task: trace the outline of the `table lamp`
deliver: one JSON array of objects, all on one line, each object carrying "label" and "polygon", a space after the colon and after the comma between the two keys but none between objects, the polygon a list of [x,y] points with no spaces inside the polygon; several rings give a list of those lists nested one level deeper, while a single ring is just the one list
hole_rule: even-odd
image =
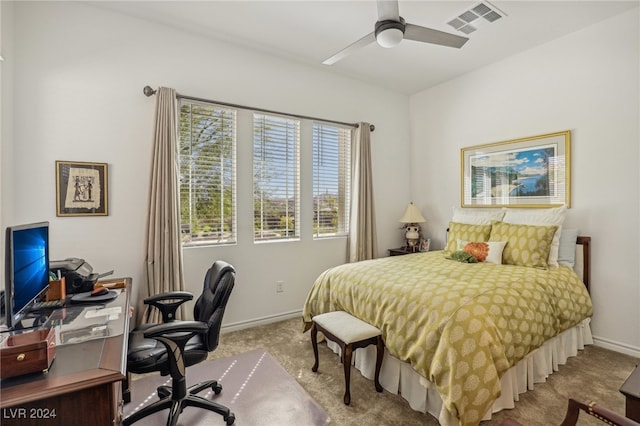
[{"label": "table lamp", "polygon": [[414,252],[418,250],[421,236],[421,228],[419,224],[425,222],[426,220],[415,205],[411,201],[406,208],[400,220],[403,224],[402,229],[405,229],[406,248]]}]

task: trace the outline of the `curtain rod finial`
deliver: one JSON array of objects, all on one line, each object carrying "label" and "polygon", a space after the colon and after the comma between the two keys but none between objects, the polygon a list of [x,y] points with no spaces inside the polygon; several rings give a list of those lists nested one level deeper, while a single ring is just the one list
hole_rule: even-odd
[{"label": "curtain rod finial", "polygon": [[[371,124],[369,126],[370,131],[373,132],[375,129],[375,125]],[[359,123],[355,123],[353,126],[356,128],[359,128],[360,124]]]},{"label": "curtain rod finial", "polygon": [[143,89],[143,93],[148,97],[149,97],[156,94],[156,90],[154,90],[149,86],[145,86]]}]

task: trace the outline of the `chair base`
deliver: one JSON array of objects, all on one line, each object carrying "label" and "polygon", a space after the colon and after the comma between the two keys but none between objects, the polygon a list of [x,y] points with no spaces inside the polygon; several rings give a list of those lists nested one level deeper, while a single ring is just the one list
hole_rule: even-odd
[{"label": "chair base", "polygon": [[160,386],[157,390],[158,395],[161,399],[143,408],[139,411],[133,413],[123,420],[123,425],[128,426],[143,418],[162,410],[166,409],[170,410],[166,425],[168,426],[176,426],[178,421],[179,416],[185,408],[190,406],[204,409],[215,412],[223,416],[223,418],[227,425],[232,425],[235,421],[235,415],[226,407],[220,404],[195,395],[206,388],[211,388],[215,394],[219,394],[223,388],[214,380],[199,383],[188,388],[186,394],[183,398],[178,398],[174,399],[171,386]]}]

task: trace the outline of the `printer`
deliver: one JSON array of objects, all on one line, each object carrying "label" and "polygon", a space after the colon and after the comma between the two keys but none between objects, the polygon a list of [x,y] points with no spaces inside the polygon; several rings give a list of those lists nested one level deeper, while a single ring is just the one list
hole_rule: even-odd
[{"label": "printer", "polygon": [[84,259],[76,258],[69,258],[62,260],[50,261],[49,266],[50,271],[57,276],[64,277],[66,286],[66,294],[86,292],[92,291],[96,282],[103,277],[112,274],[114,270],[101,274],[93,273],[93,269],[91,265],[87,263]]}]

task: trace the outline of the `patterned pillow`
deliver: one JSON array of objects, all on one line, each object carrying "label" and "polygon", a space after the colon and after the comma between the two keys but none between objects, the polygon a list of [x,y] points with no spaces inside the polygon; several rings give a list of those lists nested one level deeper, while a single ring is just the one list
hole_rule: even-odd
[{"label": "patterned pillow", "polygon": [[506,223],[545,226],[557,225],[558,228],[552,241],[548,259],[548,265],[558,267],[559,242],[563,223],[565,219],[567,209],[565,205],[555,208],[541,209],[507,208],[504,217],[502,221]]},{"label": "patterned pillow", "polygon": [[501,222],[493,222],[489,241],[507,241],[503,254],[502,263],[530,267],[536,267],[547,269],[547,261],[553,238],[558,226],[540,226],[512,224]]},{"label": "patterned pillow", "polygon": [[457,249],[464,251],[472,255],[480,262],[484,262],[496,264],[502,264],[502,257],[505,246],[507,244],[505,241],[497,242],[470,242],[463,240],[458,240]]},{"label": "patterned pillow", "polygon": [[444,254],[449,255],[457,250],[457,241],[461,240],[479,242],[486,242],[489,238],[492,226],[491,224],[485,225],[461,224],[463,223],[450,222],[449,225],[448,242]]}]

